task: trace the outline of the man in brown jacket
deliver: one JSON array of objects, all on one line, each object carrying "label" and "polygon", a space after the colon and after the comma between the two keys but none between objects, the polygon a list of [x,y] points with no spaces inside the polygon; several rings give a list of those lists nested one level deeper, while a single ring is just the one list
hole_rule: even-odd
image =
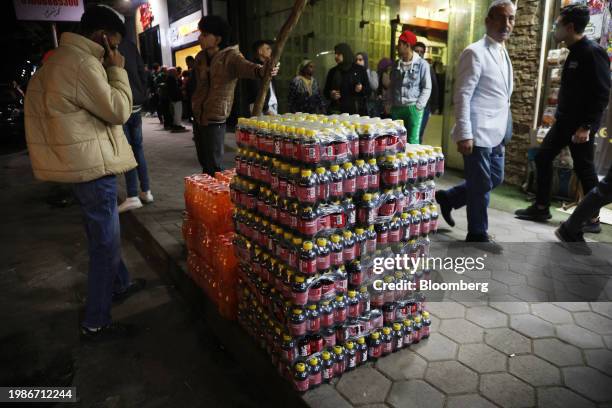
[{"label": "man in brown jacket", "polygon": [[125,32],[124,17],[108,6],[97,5],[89,7],[82,17],[78,33],[64,32],[59,46],[30,81],[25,100],[25,115],[26,137],[32,168],[37,179],[72,184],[74,193],[81,208],[88,240],[89,266],[86,311],[80,328],[83,339],[101,340],[129,334],[128,326],[110,322],[112,301],[121,301],[144,286],[144,280],[131,280],[120,254],[120,230],[117,206],[117,189],[116,176],[136,167],[136,161],[122,128],[130,116],[132,108],[132,95],[123,56],[116,50]]},{"label": "man in brown jacket", "polygon": [[[229,46],[230,27],[225,20],[218,16],[210,15],[202,18],[198,25],[200,32],[199,41],[202,49],[196,57],[194,69],[197,85],[192,98],[192,106],[194,118],[194,137],[198,158],[204,173],[212,175],[216,172],[222,170],[222,163],[224,152],[224,140],[227,118],[231,111],[237,81],[242,78],[249,79],[264,78],[265,66],[249,62],[239,51],[237,45]],[[275,67],[271,70],[274,77],[277,73],[279,68]]]}]

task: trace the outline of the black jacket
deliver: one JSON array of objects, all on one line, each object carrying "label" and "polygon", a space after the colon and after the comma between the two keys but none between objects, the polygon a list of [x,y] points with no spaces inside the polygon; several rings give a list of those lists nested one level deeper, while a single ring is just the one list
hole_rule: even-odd
[{"label": "black jacket", "polygon": [[558,103],[556,116],[558,120],[568,121],[578,126],[589,126],[593,129],[599,128],[603,112],[607,106],[610,89],[610,64],[607,53],[602,47],[585,37],[568,48],[570,52],[563,67],[561,83],[558,98]]},{"label": "black jacket", "polygon": [[[246,93],[246,99],[248,104],[250,105],[255,103],[259,91],[262,86],[263,80],[258,78],[256,79],[245,79]],[[264,103],[262,111],[264,115],[269,109],[270,92],[268,89]],[[278,101],[278,95],[277,91],[276,82],[273,77],[271,83],[276,95]],[[263,65],[266,64],[258,59],[254,59],[253,62],[257,64]]]},{"label": "black jacket", "polygon": [[[371,92],[369,81],[366,69],[359,65],[353,63],[350,68],[344,71],[338,66],[331,68],[327,76],[324,91],[324,95],[330,102],[329,109],[329,113],[335,113],[339,112],[353,114],[367,115],[367,99]],[[341,95],[340,100],[332,100],[331,95],[331,90],[339,90]],[[358,93],[355,92],[355,86],[360,82],[363,87],[362,91]]]},{"label": "black jacket", "polygon": [[127,39],[123,39],[118,48],[120,52],[125,58],[125,65],[124,67],[128,74],[128,77],[133,97],[133,105],[143,105],[147,99],[147,76],[144,67],[143,61],[136,45]]},{"label": "black jacket", "polygon": [[431,93],[429,100],[427,105],[432,113],[438,111],[439,101],[439,86],[436,73],[434,72],[433,68],[430,64],[430,73],[432,86]]}]

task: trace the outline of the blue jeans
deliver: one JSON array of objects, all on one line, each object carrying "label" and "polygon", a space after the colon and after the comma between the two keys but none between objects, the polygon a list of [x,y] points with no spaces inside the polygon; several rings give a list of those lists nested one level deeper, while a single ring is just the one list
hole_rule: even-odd
[{"label": "blue jeans", "polygon": [[81,209],[88,241],[89,267],[86,312],[82,324],[87,327],[94,328],[107,326],[111,321],[112,292],[120,292],[127,289],[130,281],[129,274],[120,254],[120,227],[117,206],[117,182],[115,176],[107,176],[92,181],[74,184],[73,190]]},{"label": "blue jeans", "polygon": [[424,133],[430,116],[431,114],[431,110],[429,106],[426,106],[423,115],[421,125],[419,137],[419,144],[422,144],[423,140]]},{"label": "blue jeans", "polygon": [[128,120],[123,126],[124,132],[128,141],[132,148],[134,156],[138,165],[136,168],[125,173],[127,193],[127,197],[134,197],[138,196],[138,188],[137,183],[139,179],[141,190],[144,192],[149,191],[149,183],[147,165],[144,155],[143,147],[142,126],[142,119],[139,111],[131,114],[130,118]]},{"label": "blue jeans", "polygon": [[489,204],[490,192],[504,180],[504,145],[500,144],[494,148],[474,147],[472,155],[464,156],[464,182],[448,190],[447,195],[451,206],[456,209],[466,206],[468,226],[468,232],[475,235],[486,234],[488,229],[488,218],[487,209]]}]

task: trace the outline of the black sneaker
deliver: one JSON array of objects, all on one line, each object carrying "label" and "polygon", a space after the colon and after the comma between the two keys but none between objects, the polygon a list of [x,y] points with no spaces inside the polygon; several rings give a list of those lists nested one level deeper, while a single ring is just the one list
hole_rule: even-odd
[{"label": "black sneaker", "polygon": [[582,231],[584,233],[590,233],[597,234],[601,233],[602,230],[599,218],[594,222],[590,220],[583,226]]},{"label": "black sneaker", "polygon": [[515,211],[515,216],[520,219],[524,220],[535,221],[546,221],[552,218],[549,208],[543,209],[539,209],[535,203],[525,209],[520,209]]},{"label": "black sneaker", "polygon": [[466,237],[466,242],[474,244],[473,246],[479,249],[495,254],[501,254],[503,251],[503,247],[494,241],[490,235],[486,234],[476,234],[468,233]]},{"label": "black sneaker", "polygon": [[81,325],[80,332],[81,340],[87,342],[101,342],[125,339],[135,336],[136,328],[133,324],[112,323],[107,326],[95,329],[85,327]]},{"label": "black sneaker", "polygon": [[112,299],[113,303],[121,303],[123,302],[134,294],[140,291],[146,287],[146,279],[135,279],[130,282],[128,287],[124,291],[117,293],[113,293]]},{"label": "black sneaker", "polygon": [[563,246],[573,253],[580,255],[592,255],[592,250],[588,246],[583,236],[582,232],[574,234],[567,230],[563,222],[555,231],[555,236],[564,244]]},{"label": "black sneaker", "polygon": [[455,222],[452,216],[451,212],[453,208],[450,204],[448,198],[446,191],[440,190],[435,192],[435,197],[436,201],[439,205],[441,214],[446,222],[449,226],[453,227],[455,226]]}]

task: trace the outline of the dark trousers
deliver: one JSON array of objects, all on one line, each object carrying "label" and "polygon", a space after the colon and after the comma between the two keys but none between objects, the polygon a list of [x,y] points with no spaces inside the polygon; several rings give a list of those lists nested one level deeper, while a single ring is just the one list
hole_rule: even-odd
[{"label": "dark trousers", "polygon": [[163,116],[163,120],[164,128],[169,128],[173,126],[174,119],[173,116],[171,107],[171,103],[170,99],[166,98],[161,98],[160,103],[160,109]]},{"label": "dark trousers", "polygon": [[117,182],[115,176],[107,176],[92,181],[73,184],[73,191],[80,205],[88,241],[89,265],[87,297],[85,317],[82,323],[85,327],[93,328],[102,327],[111,323],[112,292],[121,292],[128,287],[130,280],[128,271],[121,257],[120,247],[121,243],[119,218],[117,207]]},{"label": "dark trousers", "polygon": [[138,164],[136,168],[125,173],[127,193],[127,197],[138,197],[138,180],[140,184],[141,191],[145,192],[150,190],[148,177],[147,164],[144,155],[142,129],[142,120],[140,112],[134,112],[123,126],[124,132],[128,141],[132,148],[134,156]]},{"label": "dark trousers", "polygon": [[592,129],[588,143],[578,144],[572,143],[572,138],[579,126],[574,123],[560,119],[555,123],[546,136],[543,141],[536,156],[535,160],[537,171],[537,183],[536,204],[549,207],[551,199],[551,192],[553,165],[553,161],[563,148],[569,145],[573,163],[574,170],[582,185],[583,190],[585,194],[592,190],[597,184],[598,180],[594,164],[594,145],[595,135],[598,129]]},{"label": "dark trousers", "polygon": [[223,170],[222,166],[224,154],[224,141],[226,128],[226,124],[210,124],[206,126],[200,125],[194,123],[194,138],[198,159],[202,168],[204,173],[214,176],[214,173]]},{"label": "dark trousers", "polygon": [[419,144],[422,144],[423,140],[424,133],[429,119],[431,114],[431,108],[428,106],[426,106],[423,113],[423,117],[421,122],[421,126],[419,136]]},{"label": "dark trousers", "polygon": [[597,215],[600,209],[604,206],[612,202],[612,166],[603,180],[593,189],[589,192],[579,204],[567,221],[564,224],[571,234],[577,234],[581,232],[583,225],[593,217]]},{"label": "dark trousers", "polygon": [[463,157],[464,161],[464,182],[446,191],[449,202],[454,209],[466,206],[468,226],[468,233],[476,235],[482,235],[487,233],[488,227],[488,215],[487,210],[490,198],[490,192],[496,187],[501,184],[504,178],[504,160],[505,148],[503,143],[493,148],[474,146],[472,154]]}]

